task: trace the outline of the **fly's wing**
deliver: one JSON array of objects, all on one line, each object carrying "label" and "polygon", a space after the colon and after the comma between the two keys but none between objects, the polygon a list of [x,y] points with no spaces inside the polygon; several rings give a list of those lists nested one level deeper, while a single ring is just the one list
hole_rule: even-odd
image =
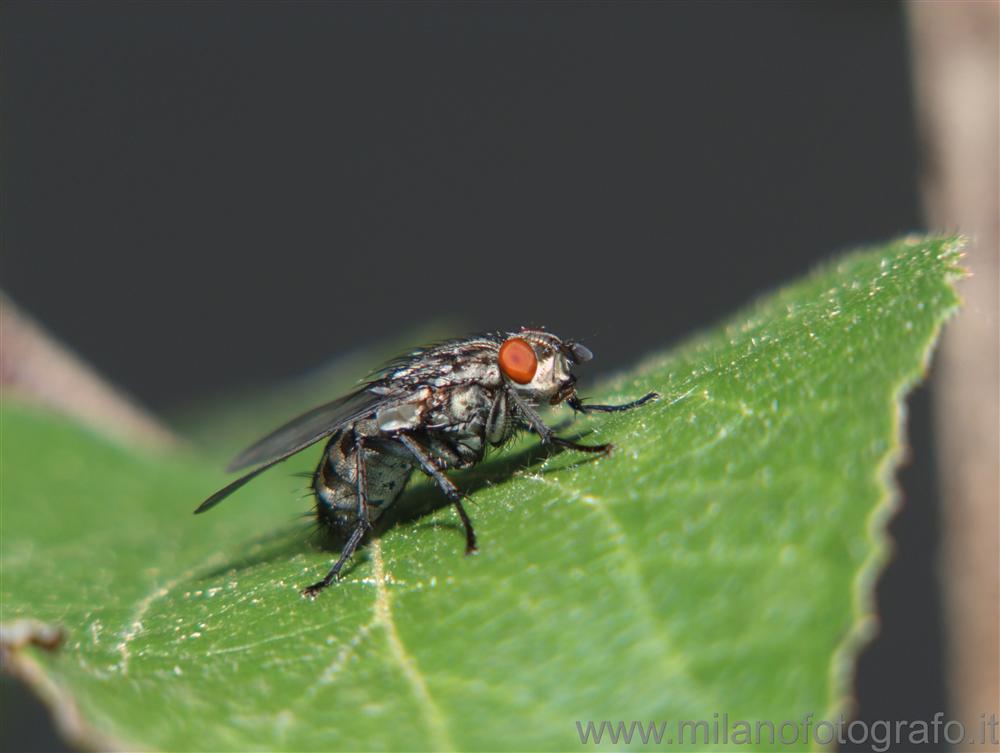
[{"label": "fly's wing", "polygon": [[262,463],[270,463],[280,461],[333,433],[343,425],[354,421],[370,412],[385,400],[384,396],[363,389],[312,409],[283,425],[244,450],[228,464],[226,471],[231,472]]},{"label": "fly's wing", "polygon": [[205,500],[194,512],[201,513],[213,507],[262,472],[335,432],[342,427],[372,412],[385,398],[366,389],[362,389],[332,402],[317,407],[296,418],[272,432],[239,454],[228,466],[226,470],[231,472],[262,463],[259,467],[237,479]]}]

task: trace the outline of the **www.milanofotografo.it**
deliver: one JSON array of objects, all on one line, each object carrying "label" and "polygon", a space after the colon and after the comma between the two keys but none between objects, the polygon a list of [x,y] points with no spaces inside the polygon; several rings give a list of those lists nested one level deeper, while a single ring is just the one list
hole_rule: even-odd
[{"label": "www.milanofotografo.it", "polygon": [[1000,743],[997,712],[980,714],[978,722],[968,725],[953,719],[945,719],[943,712],[937,712],[931,720],[903,720],[847,721],[843,715],[836,719],[817,718],[811,712],[798,720],[758,720],[730,719],[728,713],[714,713],[711,719],[666,721],[614,720],[588,720],[575,722],[580,744],[645,745],[710,745],[787,746],[817,743],[821,745],[838,744],[866,745],[876,753],[882,753],[897,745],[973,745],[996,746]]}]

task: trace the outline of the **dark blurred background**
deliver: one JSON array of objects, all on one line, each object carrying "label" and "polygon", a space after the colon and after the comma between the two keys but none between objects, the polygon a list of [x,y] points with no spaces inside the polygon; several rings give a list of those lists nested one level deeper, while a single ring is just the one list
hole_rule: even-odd
[{"label": "dark blurred background", "polygon": [[[918,161],[904,9],[896,3],[432,4],[93,4],[7,2],[2,6],[0,88],[3,241],[0,284],[13,300],[109,377],[162,415],[211,394],[303,373],[336,355],[443,317],[470,329],[537,324],[583,340],[597,353],[596,369],[619,369],[646,352],[665,348],[845,248],[922,228],[917,188]],[[911,401],[912,464],[904,473],[905,505],[891,528],[899,544],[878,591],[882,631],[862,656],[856,680],[859,719],[928,719],[944,707],[939,593],[933,570],[937,544],[929,398],[925,387]],[[8,679],[3,682],[2,749],[59,750],[44,712]]]}]

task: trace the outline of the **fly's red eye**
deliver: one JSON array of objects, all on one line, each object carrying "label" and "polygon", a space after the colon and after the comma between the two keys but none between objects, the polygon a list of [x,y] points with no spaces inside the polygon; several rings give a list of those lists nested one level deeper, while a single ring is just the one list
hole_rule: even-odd
[{"label": "fly's red eye", "polygon": [[533,379],[537,368],[537,360],[534,350],[528,342],[520,338],[510,338],[502,344],[499,353],[499,365],[504,374],[516,383],[527,384]]}]

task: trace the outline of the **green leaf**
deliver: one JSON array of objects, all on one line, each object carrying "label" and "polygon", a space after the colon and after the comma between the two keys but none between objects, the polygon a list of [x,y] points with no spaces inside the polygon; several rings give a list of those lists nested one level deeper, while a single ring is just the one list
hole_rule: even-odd
[{"label": "green leaf", "polygon": [[[939,327],[958,302],[953,288],[960,241],[953,239],[908,239],[847,257],[749,308],[723,327],[667,355],[656,356],[591,396],[621,401],[656,389],[663,399],[628,414],[589,417],[567,431],[618,445],[612,457],[596,459],[563,452],[547,459],[531,436],[457,481],[471,493],[481,552],[465,558],[461,528],[451,508],[402,521],[360,552],[340,583],[312,602],[297,591],[323,575],[337,551],[311,535],[304,481],[281,469],[266,474],[212,513],[195,518],[190,511],[225,478],[196,454],[150,457],[28,408],[5,403],[3,414],[3,621],[31,618],[64,627],[67,636],[60,650],[10,649],[10,664],[83,720],[74,730],[92,745],[96,734],[121,746],[169,749],[566,749],[580,745],[576,721],[664,720],[669,738],[677,720],[773,720],[831,717],[845,708],[854,656],[873,625],[873,580],[886,556],[884,526],[892,508],[891,475],[900,455],[901,399],[923,371]],[[439,498],[423,481],[407,493],[410,507],[433,506]],[[288,463],[292,470],[310,470],[320,451],[317,447]]]}]

